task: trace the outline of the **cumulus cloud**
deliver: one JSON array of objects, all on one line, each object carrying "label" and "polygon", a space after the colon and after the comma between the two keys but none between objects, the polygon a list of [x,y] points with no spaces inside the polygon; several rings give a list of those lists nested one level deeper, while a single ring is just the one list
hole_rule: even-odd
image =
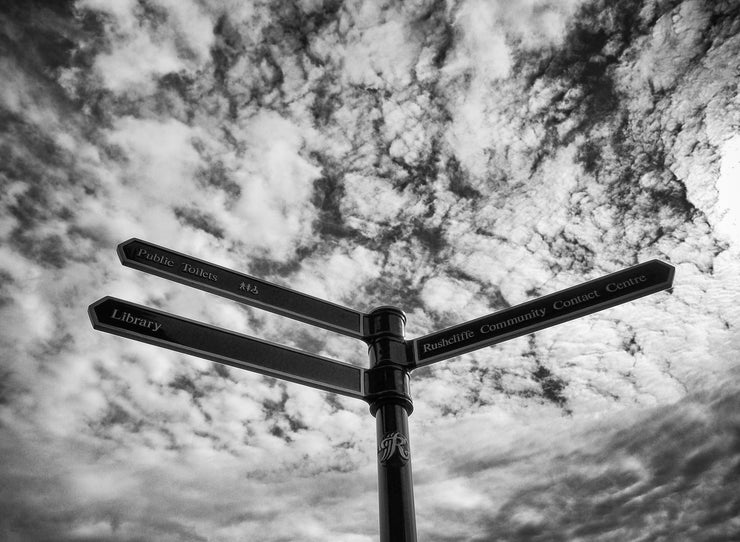
[{"label": "cumulus cloud", "polygon": [[725,142],[721,148],[721,156],[720,173],[717,182],[717,190],[718,194],[717,211],[718,217],[716,231],[727,238],[731,239],[731,243],[734,247],[740,233],[740,208],[737,207],[740,200],[740,184],[738,180],[740,176],[740,136],[736,135]]},{"label": "cumulus cloud", "polygon": [[476,287],[472,284],[440,277],[433,277],[426,281],[421,292],[421,298],[424,303],[430,310],[442,312],[449,311],[460,314],[465,307],[479,294]]},{"label": "cumulus cloud", "polygon": [[108,40],[105,49],[95,56],[93,69],[100,78],[103,87],[115,93],[130,93],[141,95],[153,92],[160,77],[167,74],[196,70],[208,56],[213,40],[213,24],[208,13],[204,12],[198,4],[193,2],[174,2],[166,0],[144,4],[132,1],[110,3],[97,0],[81,0],[76,6],[78,10],[91,12],[103,18]]},{"label": "cumulus cloud", "polygon": [[244,141],[248,142],[249,150],[246,156],[237,158],[233,178],[241,188],[240,200],[234,203],[234,216],[238,222],[230,225],[230,234],[243,238],[242,231],[260,231],[259,240],[249,241],[249,237],[244,238],[244,243],[256,244],[277,258],[285,258],[288,252],[303,241],[309,234],[314,211],[310,203],[312,192],[312,183],[320,174],[320,170],[300,153],[305,140],[293,124],[276,115],[265,114],[246,120],[244,130]]}]

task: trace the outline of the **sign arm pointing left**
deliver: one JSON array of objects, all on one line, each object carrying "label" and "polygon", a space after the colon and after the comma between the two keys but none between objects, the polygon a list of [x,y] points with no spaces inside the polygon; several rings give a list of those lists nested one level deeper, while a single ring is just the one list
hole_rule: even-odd
[{"label": "sign arm pointing left", "polygon": [[355,338],[365,339],[366,315],[361,312],[321,299],[242,273],[138,239],[133,238],[118,245],[118,254],[123,265],[249,305]]},{"label": "sign arm pointing left", "polygon": [[88,312],[94,329],[243,369],[355,398],[364,399],[364,369],[336,361],[215,327],[161,311],[108,296],[101,299],[90,305]]}]

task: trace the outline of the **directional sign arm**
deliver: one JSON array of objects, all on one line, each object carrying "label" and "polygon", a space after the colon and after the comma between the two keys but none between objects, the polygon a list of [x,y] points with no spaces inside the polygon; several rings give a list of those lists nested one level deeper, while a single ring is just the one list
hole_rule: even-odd
[{"label": "directional sign arm", "polygon": [[246,336],[112,297],[105,297],[90,305],[88,312],[94,329],[102,331],[243,369],[360,399],[364,399],[364,369],[283,346]]},{"label": "directional sign arm", "polygon": [[527,334],[636,299],[671,287],[675,270],[673,266],[659,260],[652,260],[609,275],[473,320],[409,341],[409,359],[413,360],[415,368],[426,365]]},{"label": "directional sign arm", "polygon": [[241,273],[138,239],[131,239],[118,245],[118,255],[123,265],[196,288],[326,329],[364,340],[366,314]]}]

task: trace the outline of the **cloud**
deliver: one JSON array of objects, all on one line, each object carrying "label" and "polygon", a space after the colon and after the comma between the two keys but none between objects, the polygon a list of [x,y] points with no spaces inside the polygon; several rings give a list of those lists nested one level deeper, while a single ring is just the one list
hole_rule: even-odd
[{"label": "cloud", "polygon": [[[193,199],[192,172],[199,166],[199,157],[193,145],[194,139],[198,136],[198,131],[176,120],[170,119],[161,121],[153,119],[142,119],[130,117],[125,117],[117,120],[108,135],[108,142],[121,148],[125,160],[132,169],[127,180],[145,191],[144,202],[161,202],[166,196],[179,195],[181,199],[172,202],[176,205]],[[187,189],[183,194],[179,189],[181,188]]]},{"label": "cloud", "polygon": [[[632,539],[641,536],[665,536],[703,539],[708,536],[732,536],[734,497],[716,490],[735,472],[738,450],[731,436],[734,419],[730,413],[738,397],[733,385],[724,389],[685,398],[669,408],[661,407],[641,412],[633,408],[587,420],[581,418],[577,435],[572,432],[573,420],[538,422],[532,417],[515,432],[505,430],[514,420],[499,407],[490,409],[485,416],[470,416],[443,424],[445,439],[430,440],[419,430],[414,432],[417,449],[422,448],[423,462],[417,453],[417,508],[422,510],[420,525],[436,523],[431,518],[440,513],[445,518],[444,527],[437,531],[422,528],[421,532],[431,540],[446,540],[464,533],[473,541],[500,537],[513,540],[572,540],[583,536],[593,540]],[[424,488],[437,488],[437,478],[446,480],[451,493],[439,494]],[[661,515],[675,512],[674,522],[666,523]],[[447,499],[458,493],[461,500],[453,504]],[[452,469],[441,476],[436,469]],[[477,504],[466,508],[465,501]]]},{"label": "cloud", "polygon": [[733,247],[740,237],[740,209],[737,202],[740,201],[739,183],[740,173],[740,136],[735,136],[726,141],[721,148],[721,161],[719,178],[717,180],[717,189],[718,193],[717,210],[718,217],[716,231],[730,240]]},{"label": "cloud", "polygon": [[[527,533],[524,527],[531,528],[530,537],[541,538],[548,532],[567,540],[586,535],[596,540],[607,539],[616,533],[621,538],[663,533],[679,538],[704,537],[731,532],[732,503],[721,506],[705,515],[707,500],[718,503],[722,499],[714,489],[711,480],[721,480],[732,472],[736,450],[727,455],[720,451],[727,446],[734,447],[726,432],[715,424],[718,418],[727,419],[721,412],[734,402],[732,393],[716,403],[712,401],[704,407],[690,401],[684,402],[678,409],[660,413],[650,421],[642,420],[640,426],[619,431],[597,448],[595,453],[563,458],[561,475],[555,468],[548,484],[540,484],[516,498],[514,508],[503,512],[500,518],[508,517],[503,526],[492,521],[491,527],[499,533],[508,533],[515,539],[524,539]],[[530,507],[539,510],[540,517],[521,524],[515,511]],[[660,515],[672,511],[685,511],[669,526],[664,525]],[[543,498],[542,490],[551,495],[560,494],[560,498]],[[606,454],[613,459],[607,464],[601,463]]]},{"label": "cloud", "polygon": [[463,31],[463,38],[460,43],[461,49],[456,48],[454,60],[445,67],[446,71],[454,73],[475,67],[474,72],[484,81],[491,81],[506,77],[509,73],[512,63],[511,52],[506,42],[505,30],[499,25],[498,11],[495,3],[472,0],[463,4],[456,15],[456,22]]},{"label": "cloud", "polygon": [[152,41],[150,37],[145,35],[140,35],[127,40],[125,46],[115,48],[115,53],[97,55],[95,67],[100,75],[104,86],[114,92],[135,91],[153,91],[155,82],[154,78],[169,73],[177,72],[184,67],[177,54],[171,44],[158,44]]},{"label": "cloud", "polygon": [[305,261],[305,267],[290,282],[300,291],[309,292],[314,296],[340,303],[345,299],[351,299],[355,293],[370,281],[376,278],[380,271],[377,254],[362,247],[349,248],[345,246],[341,246],[332,251],[321,252],[312,258]]},{"label": "cloud", "polygon": [[[702,35],[709,23],[710,14],[699,1],[682,2],[675,10],[661,16],[652,27],[651,34],[645,47],[641,48],[641,57],[635,66],[637,72],[649,82],[655,91],[660,92],[675,86],[678,82],[678,78],[690,68],[691,61],[700,54]],[[658,66],[657,70],[652,68]]]},{"label": "cloud", "polygon": [[[397,20],[388,20],[379,25],[368,26],[365,31],[355,34],[345,52],[346,58],[352,61],[345,61],[343,74],[349,84],[359,85],[374,88],[402,88],[410,83],[410,71],[416,55],[414,44],[409,42],[402,22]],[[362,24],[362,15],[357,23]],[[392,50],[396,54],[388,54]]]},{"label": "cloud", "polygon": [[103,50],[96,54],[93,69],[100,78],[103,87],[115,93],[144,95],[155,91],[158,78],[166,74],[187,71],[195,71],[208,57],[213,40],[212,21],[196,2],[174,2],[165,0],[144,5],[131,1],[111,3],[94,0],[80,0],[76,6],[78,10],[91,12],[102,17],[108,39]]},{"label": "cloud", "polygon": [[560,45],[564,41],[571,18],[582,2],[578,0],[554,3],[548,1],[530,0],[514,4],[503,2],[487,2],[475,0],[460,3],[455,12],[455,23],[461,38],[456,45],[452,59],[444,68],[447,76],[454,76],[467,70],[471,71],[473,82],[471,86],[486,85],[509,76],[518,54],[532,50],[549,48]]},{"label": "cloud", "polygon": [[421,298],[428,309],[440,312],[451,311],[459,314],[479,293],[475,285],[465,283],[460,281],[447,279],[440,277],[433,277],[425,282],[424,288],[421,292]]},{"label": "cloud", "polygon": [[238,222],[229,225],[234,236],[244,237],[239,233],[247,228],[261,232],[260,239],[251,243],[259,243],[260,248],[280,259],[285,258],[289,251],[308,237],[314,213],[311,203],[313,183],[319,176],[319,169],[301,154],[305,140],[295,125],[277,115],[266,113],[246,120],[243,129],[244,141],[250,146],[247,155],[235,162],[234,180],[242,187],[240,200],[234,203],[234,215]]},{"label": "cloud", "polygon": [[384,225],[398,221],[401,213],[413,205],[414,201],[412,193],[400,193],[389,183],[383,179],[352,173],[345,178],[345,185],[344,196],[340,205],[340,210],[347,219],[347,225],[364,231],[369,236],[376,234]]}]

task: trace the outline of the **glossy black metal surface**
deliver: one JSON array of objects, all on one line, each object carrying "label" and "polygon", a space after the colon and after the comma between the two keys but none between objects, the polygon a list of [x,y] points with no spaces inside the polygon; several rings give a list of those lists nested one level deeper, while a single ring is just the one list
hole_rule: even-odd
[{"label": "glossy black metal surface", "polygon": [[229,331],[154,309],[111,297],[106,297],[90,305],[89,316],[95,329],[244,369],[357,398],[364,398],[364,369]]},{"label": "glossy black metal surface", "polygon": [[240,302],[266,310],[326,329],[356,338],[364,339],[365,315],[360,312],[235,271],[138,239],[131,239],[118,245],[118,255],[123,265],[152,274]]},{"label": "glossy black metal surface", "polygon": [[627,302],[672,287],[674,267],[659,260],[651,260],[606,276],[545,296],[409,341],[408,356],[415,368],[498,343]]},{"label": "glossy black metal surface", "polygon": [[409,387],[409,377],[404,338],[405,317],[401,310],[391,307],[382,307],[370,313],[372,340],[369,347],[371,367],[366,373],[366,399],[369,403],[371,412],[375,415],[378,450],[379,523],[381,542],[413,542],[417,541],[408,417],[413,409]]}]

